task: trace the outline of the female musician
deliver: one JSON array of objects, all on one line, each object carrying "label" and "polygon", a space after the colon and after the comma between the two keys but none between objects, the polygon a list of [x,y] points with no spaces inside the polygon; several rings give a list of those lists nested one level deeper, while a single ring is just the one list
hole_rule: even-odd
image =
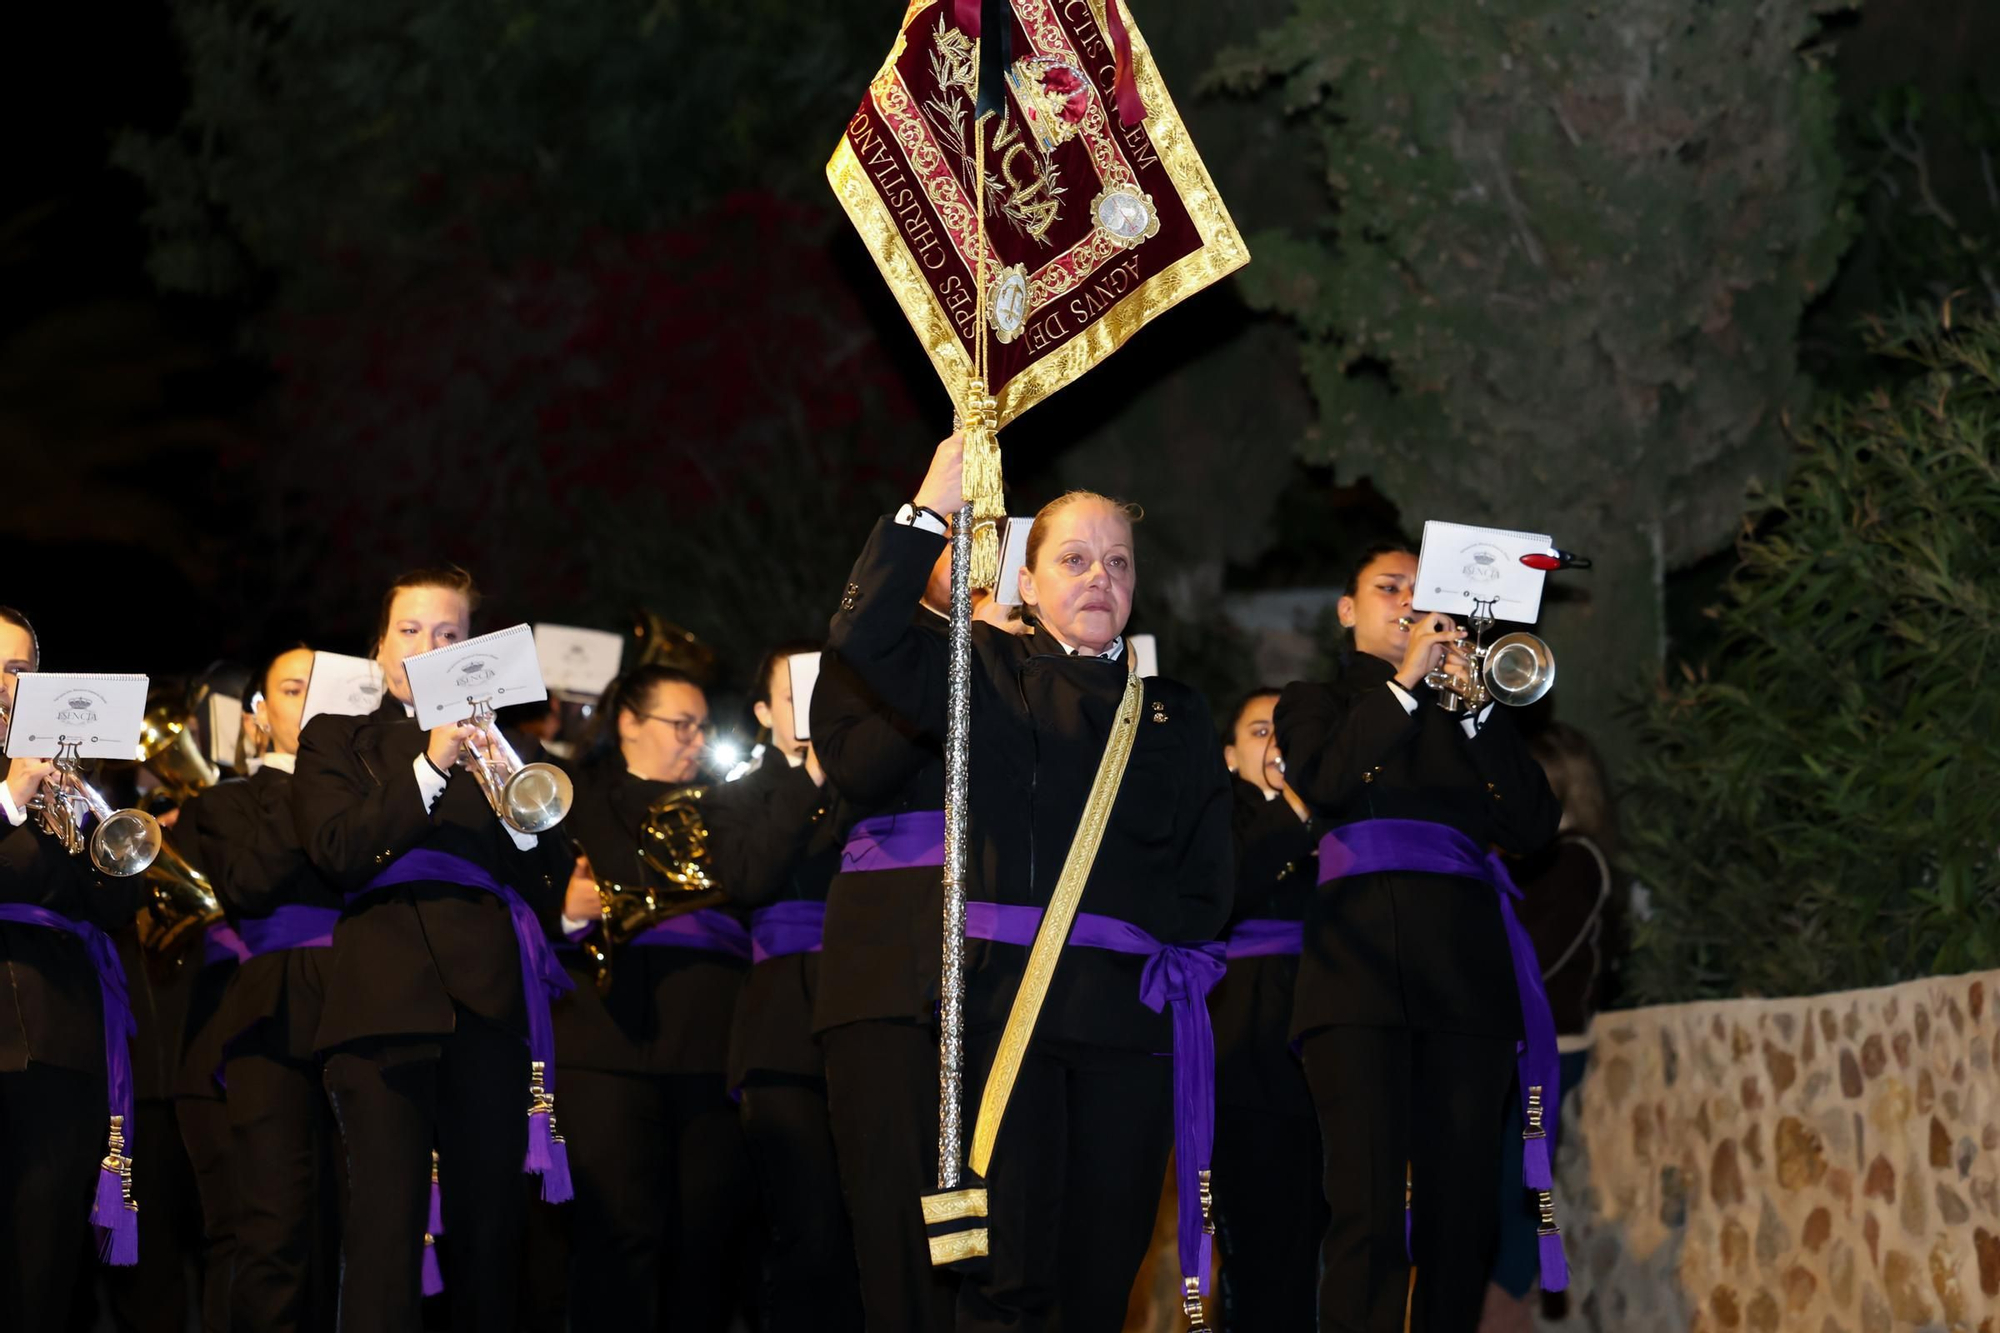
[{"label": "female musician", "polygon": [[1279,691],[1262,688],[1247,695],[1236,710],[1223,758],[1233,773],[1237,890],[1227,943],[1228,973],[1209,998],[1216,1033],[1217,1095],[1214,1184],[1218,1242],[1223,1253],[1221,1326],[1251,1332],[1313,1328],[1317,1253],[1328,1219],[1316,1171],[1301,1168],[1319,1159],[1319,1131],[1302,1068],[1288,1041],[1305,911],[1316,887],[1316,835],[1303,802],[1287,786],[1271,723]]},{"label": "female musician", "polygon": [[[1222,969],[1220,946],[1181,948],[1177,941],[1213,941],[1232,898],[1227,785],[1207,709],[1197,692],[1169,680],[1144,681],[1134,709],[1124,633],[1136,582],[1131,508],[1100,496],[1077,491],[1042,509],[1030,535],[1019,585],[1037,626],[1021,637],[973,625],[972,722],[966,1069],[969,1108],[977,1107],[1022,982],[1035,932],[1056,891],[1114,728],[1124,726],[1131,745],[1114,802],[1091,820],[1103,837],[1001,1117],[974,1124],[972,1161],[986,1163],[988,1258],[960,1287],[959,1329],[1121,1328],[1132,1278],[1148,1245],[1178,1110],[1188,1110],[1182,1142],[1183,1267],[1201,1274],[1200,1182],[1208,1147],[1196,1127],[1213,1088],[1210,1071],[1157,1058],[1185,1042],[1184,1057],[1201,1049],[1202,997]],[[962,440],[942,442],[913,504],[876,527],[831,624],[831,644],[873,689],[931,735],[946,734],[947,652],[943,641],[911,626],[909,612],[945,542],[943,518],[961,505]]]},{"label": "female musician", "polygon": [[827,889],[839,864],[841,819],[815,751],[797,733],[788,657],[820,649],[816,642],[778,644],[759,663],[752,695],[753,714],[771,738],[759,768],[714,793],[704,805],[717,881],[737,906],[750,910],[754,961],[737,1006],[730,1042],[730,1085],[741,1091],[743,1128],[757,1180],[767,1241],[764,1324],[769,1333],[862,1328],[853,1243],[835,1165],[821,1052],[811,1035]]},{"label": "female musician", "polygon": [[243,954],[188,1065],[224,1085],[227,1155],[235,1203],[233,1274],[228,1283],[229,1326],[280,1331],[318,1328],[333,1305],[334,1128],[314,1047],[341,894],[310,865],[293,814],[293,778],[313,651],[301,644],[276,653],[245,687],[245,735],[255,767],[248,780],[222,783],[200,794],[189,854],[214,886]]},{"label": "female musician", "polygon": [[[0,1328],[64,1329],[81,1256],[78,1241],[87,1218],[98,1226],[101,1252],[112,1263],[131,1264],[136,1257],[136,1213],[129,1208],[118,1172],[100,1169],[107,1150],[113,1162],[145,1150],[124,1137],[133,1115],[129,1042],[132,1026],[121,964],[104,931],[130,921],[143,899],[138,879],[99,880],[86,857],[70,855],[58,839],[42,830],[31,807],[55,772],[50,758],[17,753],[11,744],[0,789],[0,1256]],[[39,669],[40,646],[29,620],[19,611],[0,606],[0,704],[11,715],[18,674]]]},{"label": "female musician", "polygon": [[[724,1078],[729,1028],[751,952],[748,932],[732,913],[705,909],[668,919],[613,949],[607,989],[600,995],[595,970],[579,950],[563,950],[575,988],[553,1005],[565,1131],[575,1189],[570,1314],[578,1333],[604,1329],[655,1330],[664,1301],[674,1329],[719,1333],[731,1320],[736,1243],[751,1214],[749,1167]],[[600,880],[638,888],[657,879],[640,859],[641,829],[654,805],[679,793],[692,798],[709,727],[708,703],[700,686],[678,669],[648,664],[624,673],[608,687],[598,712],[599,736],[578,773],[575,807],[565,826],[580,852],[574,875],[594,902]],[[602,927],[595,910],[577,940]]]},{"label": "female musician", "polygon": [[468,723],[423,730],[414,723],[404,658],[465,639],[474,603],[473,581],[462,569],[421,570],[396,580],[384,598],[374,653],[386,676],[384,704],[370,716],[317,716],[304,728],[292,790],[299,834],[312,864],[341,890],[347,906],[335,932],[315,1046],[325,1054],[324,1078],[344,1138],[350,1197],[340,1282],[340,1327],[351,1332],[417,1328],[433,1146],[438,1154],[446,1237],[444,1268],[455,1323],[464,1328],[508,1328],[514,1325],[526,1197],[518,1177],[525,1162],[551,1200],[569,1197],[566,1163],[547,1096],[553,1072],[547,999],[568,985],[542,932],[555,930],[572,861],[561,833],[522,834],[501,823],[474,776],[459,766],[464,747],[481,743]]},{"label": "female musician", "polygon": [[1496,1217],[1491,1191],[1499,1169],[1497,1130],[1512,1080],[1527,994],[1518,995],[1503,887],[1486,862],[1490,846],[1526,853],[1552,837],[1560,810],[1503,707],[1468,717],[1442,710],[1424,677],[1440,665],[1461,676],[1467,666],[1450,617],[1411,611],[1417,560],[1406,548],[1384,547],[1367,552],[1336,610],[1354,645],[1333,681],[1287,686],[1274,718],[1290,784],[1331,830],[1321,844],[1318,891],[1308,912],[1293,1021],[1321,1128],[1326,1199],[1333,1212],[1320,1263],[1319,1326],[1390,1333],[1404,1326],[1406,1301],[1413,1330],[1470,1330],[1479,1320]]}]

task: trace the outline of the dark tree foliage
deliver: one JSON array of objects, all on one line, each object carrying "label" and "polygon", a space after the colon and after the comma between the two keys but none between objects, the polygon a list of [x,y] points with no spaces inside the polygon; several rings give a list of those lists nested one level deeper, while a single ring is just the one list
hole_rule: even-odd
[{"label": "dark tree foliage", "polygon": [[1901,364],[1897,385],[1827,404],[1796,437],[1791,479],[1745,516],[1738,571],[1713,611],[1721,636],[1705,670],[1682,668],[1643,707],[1633,788],[1624,804],[1634,865],[1650,893],[1650,916],[1639,929],[1631,979],[1638,998],[1659,1002],[1721,996],[1803,994],[2000,965],[2000,741],[2000,702],[1986,669],[2000,663],[2000,321],[1987,317],[1953,328],[1904,321],[1879,329],[1876,352]]}]

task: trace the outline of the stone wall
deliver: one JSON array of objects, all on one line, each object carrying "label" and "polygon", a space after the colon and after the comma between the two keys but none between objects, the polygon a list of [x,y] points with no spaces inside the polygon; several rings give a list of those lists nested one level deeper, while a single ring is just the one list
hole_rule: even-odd
[{"label": "stone wall", "polygon": [[1907,1329],[2000,1332],[2000,972],[1817,997],[1690,1004],[1600,1015],[1592,1070],[1565,1106],[1565,1140],[1558,1158],[1558,1196],[1573,1272],[1569,1316],[1552,1327],[1623,1333],[1779,1333],[1880,1333]]}]

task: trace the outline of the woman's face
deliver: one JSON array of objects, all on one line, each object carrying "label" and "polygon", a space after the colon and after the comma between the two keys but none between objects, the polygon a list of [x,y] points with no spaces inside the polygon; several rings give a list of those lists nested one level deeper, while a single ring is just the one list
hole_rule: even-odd
[{"label": "woman's face", "polygon": [[300,648],[287,651],[274,661],[263,684],[254,715],[269,739],[269,751],[284,754],[297,754],[302,714],[313,658],[312,650]]},{"label": "woman's face", "polygon": [[397,590],[391,605],[387,628],[374,656],[384,672],[386,689],[405,706],[414,702],[403,663],[406,658],[465,640],[469,635],[469,605],[465,594],[456,590],[436,587],[412,587]]},{"label": "woman's face", "polygon": [[682,784],[695,778],[706,742],[709,712],[705,694],[698,686],[677,680],[656,684],[641,713],[622,709],[618,721],[621,751],[628,769],[644,779]]},{"label": "woman's face", "polygon": [[803,756],[808,744],[797,737],[789,661],[781,656],[774,662],[768,683],[769,702],[757,702],[752,709],[760,725],[770,730],[773,748],[789,756]]},{"label": "woman's face", "polygon": [[1034,609],[1042,624],[1078,653],[1101,654],[1123,631],[1129,618],[1136,581],[1130,521],[1121,510],[1101,500],[1085,499],[1071,503],[1052,516],[1032,568],[1023,567],[1019,581],[1024,602]]},{"label": "woman's face", "polygon": [[1251,700],[1244,708],[1234,724],[1231,741],[1225,748],[1225,763],[1237,775],[1268,795],[1281,791],[1283,779],[1272,721],[1278,695],[1261,695]]},{"label": "woman's face", "polygon": [[0,705],[12,710],[18,674],[35,671],[33,638],[27,630],[10,622],[0,621]]},{"label": "woman's face", "polygon": [[1352,630],[1357,651],[1397,664],[1401,664],[1411,631],[1398,620],[1410,616],[1417,569],[1417,556],[1404,552],[1390,552],[1377,557],[1363,569],[1354,594],[1341,597],[1336,609],[1341,624]]}]

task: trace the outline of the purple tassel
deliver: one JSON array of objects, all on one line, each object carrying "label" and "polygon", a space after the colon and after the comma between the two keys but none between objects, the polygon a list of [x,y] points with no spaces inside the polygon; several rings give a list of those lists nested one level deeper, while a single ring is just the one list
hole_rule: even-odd
[{"label": "purple tassel", "polygon": [[426,1236],[423,1251],[421,1268],[422,1296],[429,1297],[440,1295],[444,1289],[444,1283],[433,1237]]},{"label": "purple tassel", "polygon": [[524,1169],[531,1173],[546,1175],[552,1168],[551,1147],[550,1112],[538,1110],[530,1114],[528,1149]]},{"label": "purple tassel", "polygon": [[92,1223],[100,1229],[108,1232],[115,1224],[115,1220],[124,1207],[122,1178],[118,1170],[109,1166],[101,1166],[97,1182],[92,1218]]},{"label": "purple tassel", "polygon": [[441,1193],[436,1176],[433,1174],[429,1195],[429,1206],[427,1230],[431,1236],[445,1234],[441,1206]]},{"label": "purple tassel", "polygon": [[570,1174],[565,1141],[559,1136],[553,1136],[550,1146],[551,1170],[544,1175],[542,1183],[542,1197],[545,1202],[554,1203],[569,1202],[573,1197],[573,1185]]},{"label": "purple tassel", "polygon": [[1553,1188],[1552,1172],[1549,1149],[1549,1140],[1545,1137],[1523,1139],[1523,1162],[1524,1184],[1527,1189],[1535,1191],[1547,1191]]},{"label": "purple tassel", "polygon": [[1540,1284],[1543,1291],[1554,1292],[1566,1290],[1568,1285],[1568,1271],[1563,1241],[1559,1231],[1548,1231],[1539,1236]]}]

